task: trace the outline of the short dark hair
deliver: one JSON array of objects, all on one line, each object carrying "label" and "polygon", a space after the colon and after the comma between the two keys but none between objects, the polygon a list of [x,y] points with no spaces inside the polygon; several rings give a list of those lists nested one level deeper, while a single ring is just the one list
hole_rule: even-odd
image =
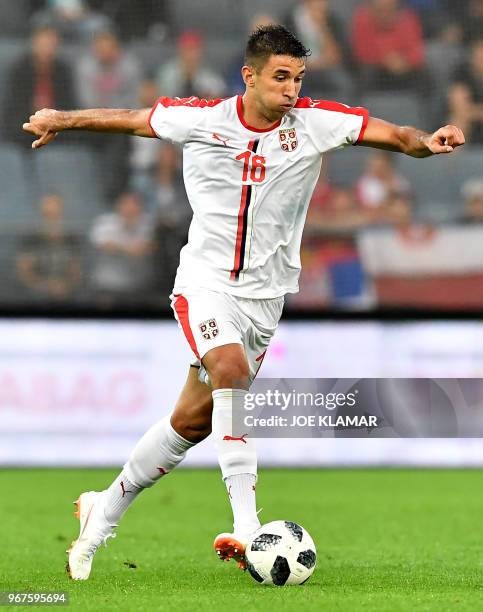
[{"label": "short dark hair", "polygon": [[245,54],[245,60],[246,64],[254,67],[258,70],[262,68],[271,55],[287,55],[292,57],[304,59],[310,55],[310,50],[306,48],[296,36],[285,27],[281,25],[269,25],[259,27],[252,33],[247,43]]}]

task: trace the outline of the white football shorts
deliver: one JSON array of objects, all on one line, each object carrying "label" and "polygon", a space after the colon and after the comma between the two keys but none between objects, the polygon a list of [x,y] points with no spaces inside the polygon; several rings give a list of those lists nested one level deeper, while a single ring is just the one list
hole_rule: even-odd
[{"label": "white football shorts", "polygon": [[253,381],[262,363],[266,351],[278,325],[284,305],[284,297],[268,299],[250,299],[207,289],[196,288],[192,290],[186,289],[181,293],[171,294],[171,305],[178,323],[195,356],[191,362],[192,365],[200,368],[199,379],[209,385],[209,377],[201,362],[204,355],[213,348],[232,343],[241,344],[244,348],[249,366],[250,383]]}]

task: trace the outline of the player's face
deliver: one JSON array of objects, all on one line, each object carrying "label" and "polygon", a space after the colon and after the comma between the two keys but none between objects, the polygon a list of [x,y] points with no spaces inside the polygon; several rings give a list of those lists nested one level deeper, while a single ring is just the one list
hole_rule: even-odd
[{"label": "player's face", "polygon": [[267,116],[280,117],[291,110],[295,104],[299,95],[305,70],[305,63],[303,59],[280,55],[272,55],[260,71],[253,71],[253,92],[258,103],[264,110]]}]

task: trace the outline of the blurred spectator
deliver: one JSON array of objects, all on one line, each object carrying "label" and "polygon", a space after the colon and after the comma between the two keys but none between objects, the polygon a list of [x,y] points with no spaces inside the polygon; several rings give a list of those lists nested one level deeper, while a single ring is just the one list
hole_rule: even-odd
[{"label": "blurred spectator", "polygon": [[46,8],[34,14],[32,21],[33,25],[49,25],[57,29],[64,40],[71,42],[88,42],[92,36],[101,31],[112,27],[112,23],[107,16],[101,13],[93,11],[84,0],[47,0],[47,4]]},{"label": "blurred spectator", "polygon": [[6,139],[30,147],[32,139],[21,131],[21,125],[30,115],[43,108],[71,109],[77,107],[70,68],[58,56],[59,39],[56,30],[50,27],[40,27],[33,32],[30,43],[30,48],[23,56],[13,63],[9,71],[4,88],[4,96],[2,124]]},{"label": "blurred spectator", "polygon": [[322,173],[315,188],[308,211],[305,234],[308,236],[326,233],[351,233],[365,223],[365,217],[354,196],[353,190],[331,185]]},{"label": "blurred spectator", "polygon": [[356,306],[358,301],[365,299],[365,288],[362,271],[355,242],[355,232],[365,224],[365,216],[356,200],[352,189],[335,186],[328,182],[323,172],[316,186],[308,211],[301,254],[302,262],[302,270],[299,282],[301,293],[288,296],[288,306],[303,308],[314,308],[349,302]]},{"label": "blurred spectator", "polygon": [[40,208],[40,222],[38,230],[24,236],[19,246],[16,260],[17,274],[18,280],[29,299],[35,299],[41,301],[53,300],[58,302],[71,300],[75,296],[80,284],[82,269],[79,237],[65,232],[64,224],[64,203],[61,197],[53,194],[42,197]]},{"label": "blurred spectator", "polygon": [[306,62],[308,69],[304,82],[304,91],[313,97],[339,97],[346,100],[350,95],[351,85],[350,79],[345,69],[348,57],[347,46],[344,38],[342,25],[331,9],[329,0],[299,0],[288,19],[288,26],[300,39],[305,46],[312,51]]},{"label": "blurred spectator", "polygon": [[[134,56],[123,49],[116,35],[109,31],[102,31],[94,37],[89,53],[80,58],[77,71],[77,86],[82,107],[90,108],[132,108],[138,106],[138,91],[142,73],[140,65]],[[116,199],[127,186],[129,158],[129,136],[116,134],[91,134],[87,142],[102,152],[103,169],[104,197],[108,200]]]},{"label": "blurred spectator", "polygon": [[449,110],[450,116],[448,120],[462,129],[465,134],[466,141],[472,143],[483,144],[483,39],[479,39],[472,44],[468,60],[455,71],[449,91]]},{"label": "blurred spectator", "polygon": [[157,79],[158,91],[161,96],[176,97],[182,97],[197,96],[201,98],[217,98],[224,94],[226,87],[222,77],[210,68],[203,65],[204,53],[204,42],[200,33],[193,31],[187,31],[180,35],[177,41],[177,57],[163,65],[158,74]]},{"label": "blurred spectator", "polygon": [[[229,71],[229,79],[230,95],[243,94],[245,90],[245,84],[242,77],[241,70],[242,66],[245,64],[245,60],[244,56],[240,56],[233,65]],[[256,14],[250,23],[249,28],[247,33],[247,37],[260,27],[276,24],[277,20],[269,14]]]},{"label": "blurred spectator", "polygon": [[173,230],[177,227],[181,226],[185,229],[192,212],[187,200],[183,182],[181,163],[181,151],[175,146],[167,142],[158,147],[158,155],[156,168],[151,178],[151,183],[146,191],[147,200],[150,212],[154,215],[158,223],[167,229]]},{"label": "blurred spectator", "polygon": [[407,192],[402,192],[394,191],[389,196],[385,204],[381,221],[386,224],[392,225],[400,229],[410,228],[412,225],[412,221],[414,204],[411,195]]},{"label": "blurred spectator", "polygon": [[393,90],[422,87],[425,81],[423,77],[424,59],[424,44],[420,20],[415,12],[402,6],[399,0],[367,0],[366,4],[356,9],[352,26],[352,41],[354,57],[358,64],[363,87],[368,89]]},{"label": "blurred spectator", "polygon": [[294,294],[288,294],[286,303],[289,308],[297,309],[325,308],[331,304],[332,298],[332,294],[329,273],[322,241],[309,240],[304,239],[301,250],[301,258],[302,268],[299,280],[299,292]]},{"label": "blurred spectator", "polygon": [[310,215],[312,211],[319,211],[324,209],[329,203],[334,193],[335,188],[331,182],[327,178],[325,166],[323,167],[313,192],[308,213]]},{"label": "blurred spectator", "polygon": [[466,5],[466,9],[463,14],[461,22],[463,30],[463,42],[466,44],[470,44],[483,37],[483,0],[467,0]]},{"label": "blurred spectator", "polygon": [[367,304],[368,294],[365,280],[355,240],[350,234],[330,237],[304,238],[301,253],[302,269],[299,281],[300,293],[287,296],[287,304],[292,307],[307,308],[315,308],[330,305],[343,305],[355,307]]},{"label": "blurred spectator", "polygon": [[[130,188],[134,191],[144,194],[150,189],[153,174],[158,160],[160,144],[159,139],[155,138],[131,138],[129,142],[130,154],[129,152],[130,184]],[[138,106],[142,108],[148,108],[153,107],[158,97],[156,85],[154,81],[145,79],[141,82],[138,92]]]},{"label": "blurred spectator", "polygon": [[448,27],[454,28],[455,24],[451,22],[448,10],[448,3],[452,0],[406,0],[406,5],[418,13],[423,27],[424,37],[428,39],[440,37],[445,37],[444,33]]},{"label": "blurred spectator", "polygon": [[179,253],[182,247],[187,242],[188,230],[192,215],[192,210],[187,197],[183,181],[181,163],[181,151],[170,143],[164,143],[159,150],[157,167],[153,176],[150,190],[147,194],[147,200],[156,222],[156,235],[157,249],[155,254],[156,264],[156,269],[163,270],[163,276],[159,275],[157,279],[158,292],[163,293],[169,292],[174,278],[179,259]]},{"label": "blurred spectator", "polygon": [[356,187],[357,199],[365,211],[369,220],[373,222],[383,221],[386,213],[389,200],[396,194],[401,194],[405,195],[409,193],[410,187],[409,181],[397,173],[394,167],[394,156],[384,151],[375,151],[369,156],[366,170],[356,183]]},{"label": "blurred spectator", "polygon": [[335,230],[341,232],[351,232],[359,228],[365,224],[366,218],[358,205],[353,193],[352,189],[339,187],[334,189],[331,197],[324,210],[320,210],[309,220],[312,228],[316,221],[322,229],[329,230]]},{"label": "blurred spectator", "polygon": [[474,178],[466,181],[461,188],[461,193],[464,203],[464,208],[462,221],[466,223],[483,223],[483,178]]},{"label": "blurred spectator", "polygon": [[146,204],[147,210],[162,230],[176,233],[179,227],[184,237],[192,214],[187,198],[183,182],[181,158],[181,151],[175,146],[167,142],[159,143],[158,139],[156,154],[156,164],[150,171],[139,175],[134,175],[131,179],[132,188],[142,196]]},{"label": "blurred spectator", "polygon": [[143,211],[143,202],[136,193],[126,192],[119,197],[115,211],[102,215],[95,220],[90,233],[90,240],[95,249],[91,282],[93,286],[99,293],[100,301],[108,305],[119,296],[126,301],[138,301],[144,298],[139,292],[151,289],[153,272],[152,263],[154,223],[151,216]]},{"label": "blurred spectator", "polygon": [[390,157],[386,153],[376,152],[374,159],[369,160],[368,181],[377,180],[377,189],[369,189],[372,196],[379,195],[377,209],[361,207],[352,189],[331,185],[322,174],[315,189],[308,212],[302,247],[302,270],[299,283],[301,292],[288,297],[288,305],[297,308],[315,308],[330,305],[341,305],[353,308],[367,307],[372,304],[373,297],[360,261],[356,239],[359,231],[371,223],[388,224],[404,231],[411,227],[413,203],[407,189],[409,184],[393,170]]},{"label": "blurred spectator", "polygon": [[131,108],[136,105],[138,89],[142,73],[141,68],[136,58],[130,53],[123,49],[117,36],[111,31],[106,30],[96,34],[92,42],[91,48],[89,53],[81,57],[77,69],[77,85],[79,96],[82,106],[89,108]]}]

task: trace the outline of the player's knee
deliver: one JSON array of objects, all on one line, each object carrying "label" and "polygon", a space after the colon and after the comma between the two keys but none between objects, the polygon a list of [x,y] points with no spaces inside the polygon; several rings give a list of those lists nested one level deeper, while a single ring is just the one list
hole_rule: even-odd
[{"label": "player's knee", "polygon": [[213,389],[230,388],[248,388],[248,381],[249,373],[248,364],[242,359],[229,361],[220,359],[216,363],[212,364],[208,371]]}]

